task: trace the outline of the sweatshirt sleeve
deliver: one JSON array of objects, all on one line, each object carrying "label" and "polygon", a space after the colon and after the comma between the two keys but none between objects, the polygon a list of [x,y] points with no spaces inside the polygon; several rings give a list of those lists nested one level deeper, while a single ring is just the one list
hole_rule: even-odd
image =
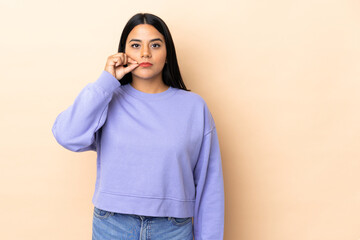
[{"label": "sweatshirt sleeve", "polygon": [[224,202],[225,198],[224,193],[224,188],[222,166],[220,148],[215,124],[210,113],[208,113],[210,116],[210,123],[212,123],[211,129],[204,136],[200,152],[194,173],[196,192],[195,204],[194,223],[194,240],[223,240],[224,226],[224,216],[225,206]]},{"label": "sweatshirt sleeve", "polygon": [[58,115],[52,127],[52,132],[58,143],[67,149],[76,152],[80,152],[90,150],[96,151],[96,133],[102,126],[105,122],[107,116],[108,106],[112,98],[114,90],[120,86],[120,82],[111,74],[104,69],[99,78],[95,82],[87,84],[78,95],[72,105]]}]

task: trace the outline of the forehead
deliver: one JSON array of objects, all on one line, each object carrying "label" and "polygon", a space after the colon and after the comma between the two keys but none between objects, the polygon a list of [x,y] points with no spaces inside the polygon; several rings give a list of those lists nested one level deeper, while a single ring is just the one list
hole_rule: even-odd
[{"label": "forehead", "polygon": [[163,36],[156,28],[149,24],[142,24],[138,25],[132,29],[128,36],[128,40],[127,42],[134,38],[142,40],[150,40],[155,38],[159,38],[164,40],[164,38]]}]

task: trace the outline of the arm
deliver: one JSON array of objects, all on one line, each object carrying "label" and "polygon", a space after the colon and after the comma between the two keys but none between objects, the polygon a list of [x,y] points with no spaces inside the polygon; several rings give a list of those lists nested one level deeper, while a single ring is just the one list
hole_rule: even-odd
[{"label": "arm", "polygon": [[203,141],[194,174],[195,178],[196,193],[194,223],[194,240],[223,240],[224,226],[224,213],[225,209],[224,200],[225,200],[222,168],[220,148],[215,124],[212,129],[204,135]]},{"label": "arm", "polygon": [[90,150],[96,151],[96,143],[95,139],[96,133],[103,125],[107,117],[108,105],[112,98],[114,90],[120,86],[120,82],[111,74],[104,69],[99,78],[94,82],[87,85],[79,94],[72,105],[58,115],[52,128],[52,132],[58,143],[67,149],[76,152],[80,152]]}]

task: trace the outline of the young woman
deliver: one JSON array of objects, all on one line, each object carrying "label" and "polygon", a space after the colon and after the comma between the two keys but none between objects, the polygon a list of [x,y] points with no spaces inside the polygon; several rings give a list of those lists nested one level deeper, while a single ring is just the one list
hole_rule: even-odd
[{"label": "young woman", "polygon": [[223,240],[224,220],[224,190],[221,157],[217,133],[214,120],[203,98],[187,89],[180,74],[173,42],[170,32],[164,21],[155,15],[139,13],[133,16],[126,25],[121,36],[118,52],[108,57],[103,71],[97,80],[86,85],[77,97],[72,105],[58,115],[52,129],[55,139],[65,148],[75,152],[92,150],[97,152],[97,175],[94,194],[92,200],[94,205],[92,235],[94,240],[118,239],[187,240]]}]

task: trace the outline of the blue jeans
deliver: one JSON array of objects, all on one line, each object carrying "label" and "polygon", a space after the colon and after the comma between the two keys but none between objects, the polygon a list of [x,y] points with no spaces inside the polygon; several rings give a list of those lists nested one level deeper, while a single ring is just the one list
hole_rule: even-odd
[{"label": "blue jeans", "polygon": [[127,214],[111,212],[94,207],[92,233],[92,240],[193,240],[193,230],[192,217],[183,218],[167,217],[158,217],[144,216],[132,214]]}]

